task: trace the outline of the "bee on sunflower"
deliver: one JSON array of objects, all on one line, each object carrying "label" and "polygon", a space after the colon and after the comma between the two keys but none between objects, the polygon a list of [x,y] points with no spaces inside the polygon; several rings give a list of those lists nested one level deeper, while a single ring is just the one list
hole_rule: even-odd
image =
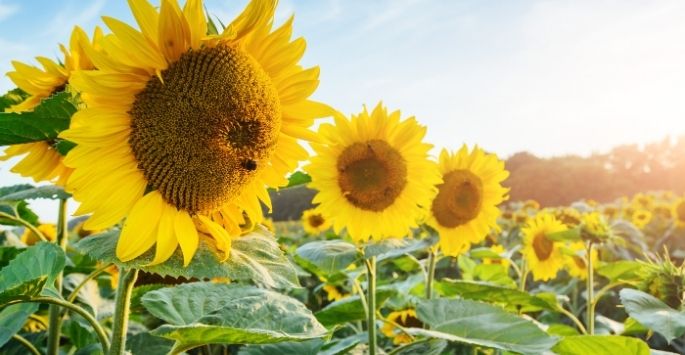
[{"label": "bee on sunflower", "polygon": [[331,222],[315,209],[310,209],[303,212],[302,218],[302,222],[303,228],[305,232],[311,235],[318,235],[327,230],[331,227]]},{"label": "bee on sunflower", "polygon": [[451,153],[443,148],[439,160],[439,166],[443,181],[438,187],[438,193],[430,205],[427,223],[439,233],[440,239],[439,245],[445,255],[456,256],[464,252],[473,244],[483,241],[490,230],[497,227],[497,219],[500,215],[499,204],[507,199],[508,189],[501,185],[502,181],[506,179],[509,174],[504,168],[504,162],[498,159],[496,155],[487,153],[476,146],[470,152],[465,144],[458,152]]},{"label": "bee on sunflower", "polygon": [[545,281],[555,278],[558,272],[564,266],[564,259],[561,249],[561,243],[550,240],[547,236],[551,234],[567,230],[567,226],[550,213],[542,212],[529,221],[527,225],[522,228],[523,238],[523,248],[522,253],[533,275],[534,280]]},{"label": "bee on sunflower", "polygon": [[319,134],[325,142],[311,144],[317,154],[305,168],[313,179],[309,186],[318,191],[313,201],[324,218],[333,219],[333,228],[338,234],[344,227],[355,243],[409,235],[411,228],[416,226],[423,213],[422,206],[427,206],[436,192],[435,185],[441,181],[434,163],[428,159],[428,152],[432,146],[422,141],[427,130],[413,118],[401,119],[400,111],[390,112],[380,103],[369,113],[365,107],[360,114],[347,118],[340,114],[335,116],[335,125],[325,124],[320,127]]},{"label": "bee on sunflower", "polygon": [[[6,112],[24,112],[33,110],[45,99],[52,95],[66,90],[67,85],[73,73],[78,70],[94,69],[93,63],[85,52],[82,44],[89,41],[87,34],[80,27],[75,27],[72,32],[68,48],[60,44],[60,49],[63,54],[63,59],[58,63],[46,57],[36,57],[43,69],[16,61],[11,62],[15,70],[6,74],[12,82],[21,90],[29,95],[25,100],[6,109]],[[63,165],[63,156],[56,148],[56,142],[41,141],[29,143],[10,145],[0,157],[2,161],[21,156],[20,160],[10,171],[25,177],[29,177],[37,182],[46,181],[53,182],[63,187],[73,170]],[[93,37],[93,43],[99,41],[102,36],[102,31],[96,27]]]},{"label": "bee on sunflower", "polygon": [[272,26],[277,0],[255,0],[219,34],[208,34],[207,20],[201,0],[188,0],[182,9],[176,0],[162,0],[158,10],[146,0],[129,0],[131,9],[140,29],[110,17],[102,18],[113,33],[101,39],[102,52],[86,45],[84,49],[98,69],[77,71],[70,80],[88,107],[74,114],[70,128],[60,136],[77,144],[66,157],[65,164],[75,170],[66,185],[81,205],[76,214],[93,214],[85,225],[86,230],[110,227],[126,217],[115,253],[122,262],[135,259],[156,245],[153,265],[167,260],[179,246],[186,266],[192,260],[201,237],[213,243],[223,259],[228,258],[232,239],[241,233],[240,225],[257,223],[263,219],[260,202],[270,207],[270,199],[265,187],[286,185],[286,174],[309,154],[298,142],[315,136],[308,129],[315,119],[331,113],[329,106],[308,99],[318,86],[319,67],[303,69],[299,63],[305,48],[304,38],[292,39],[292,18],[274,30]]}]

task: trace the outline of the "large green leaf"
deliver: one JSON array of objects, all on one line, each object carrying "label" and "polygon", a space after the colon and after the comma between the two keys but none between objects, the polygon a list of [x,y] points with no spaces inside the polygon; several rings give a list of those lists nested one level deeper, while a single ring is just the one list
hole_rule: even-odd
[{"label": "large green leaf", "polygon": [[445,279],[436,283],[436,288],[438,292],[448,297],[458,295],[466,299],[477,300],[499,304],[506,308],[510,309],[519,310],[523,312],[534,312],[542,310],[559,311],[559,306],[553,294],[532,295],[526,292],[511,288],[494,285],[487,283],[475,281],[466,281]]},{"label": "large green leaf", "polygon": [[296,253],[297,257],[313,265],[318,269],[328,274],[342,271],[359,258],[359,253],[355,245],[339,240],[332,240],[328,241],[317,241],[307,243],[297,248]]},{"label": "large green leaf", "polygon": [[685,333],[685,313],[673,309],[660,300],[648,294],[638,290],[630,289],[624,289],[620,291],[621,302],[624,306],[627,313],[633,318],[646,327],[659,333],[665,337],[669,342]]},{"label": "large green leaf", "polygon": [[405,345],[393,352],[393,354],[398,355],[412,355],[416,354],[427,355],[441,355],[447,346],[447,342],[442,339],[426,339],[409,344]]},{"label": "large green leaf", "polygon": [[75,105],[71,102],[69,93],[60,93],[43,100],[33,111],[28,112],[16,113],[0,112],[0,145],[7,145],[27,143],[39,141],[49,141],[56,140],[60,132],[68,128],[72,114],[77,111]]},{"label": "large green leaf", "polygon": [[308,341],[296,342],[284,342],[273,344],[252,345],[241,348],[237,355],[262,355],[266,354],[273,355],[291,355],[295,354],[300,355],[316,355],[320,354],[320,350],[324,343],[322,339],[313,339]]},{"label": "large green leaf", "polygon": [[135,260],[123,263],[115,256],[115,249],[119,236],[120,230],[116,229],[94,236],[88,237],[75,244],[75,248],[98,260],[109,263],[113,263],[126,268],[135,268],[165,276],[205,279],[220,277],[244,281],[250,280],[258,285],[274,288],[286,288],[299,286],[295,267],[279,247],[277,242],[267,230],[260,229],[233,240],[229,258],[221,263],[217,251],[212,245],[201,238],[200,245],[192,261],[187,267],[183,267],[183,259],[180,249],[175,252],[170,259],[163,263],[153,266],[145,266],[153,260],[154,250],[150,250]]},{"label": "large green leaf", "polygon": [[4,112],[8,108],[21,102],[25,100],[29,96],[25,92],[18,88],[16,88],[10,91],[9,91],[0,97],[0,112]]},{"label": "large green leaf", "polygon": [[541,354],[556,345],[557,339],[548,335],[532,322],[521,317],[511,314],[496,306],[469,300],[440,299],[422,301],[417,308],[417,317],[424,323],[429,325],[431,330],[418,329],[414,328],[410,329],[412,333],[429,337],[499,349],[527,354]]},{"label": "large green leaf", "polygon": [[433,237],[426,238],[417,240],[413,239],[396,239],[398,238],[387,239],[377,242],[373,242],[365,246],[364,251],[364,257],[369,258],[376,256],[378,261],[381,261],[394,258],[406,254],[428,249],[431,246],[437,243],[437,239]]},{"label": "large green leaf", "polygon": [[66,199],[72,196],[65,192],[63,188],[53,185],[42,185],[44,186],[33,187],[7,194],[1,197],[2,200],[19,200],[42,199]]},{"label": "large green leaf", "polygon": [[152,335],[148,332],[142,332],[128,338],[126,342],[126,350],[130,351],[132,355],[138,354],[153,355],[167,355],[174,345],[174,341],[164,338]]},{"label": "large green leaf", "polygon": [[57,246],[51,243],[41,242],[29,248],[15,258],[5,267],[0,270],[0,302],[5,302],[14,299],[22,299],[40,294],[45,285],[53,285],[56,275],[65,267],[65,256],[63,251]]},{"label": "large green leaf", "polygon": [[647,344],[642,340],[635,338],[619,336],[602,336],[598,335],[594,336],[582,335],[577,336],[572,336],[564,337],[553,349],[558,355],[584,355],[591,354],[614,355],[650,355],[650,350]]},{"label": "large green leaf", "polygon": [[[366,319],[365,311],[359,296],[355,295],[341,299],[326,306],[315,314],[317,319],[323,324],[328,327],[336,324],[340,324],[355,321]],[[377,290],[376,295],[376,304],[378,310],[387,299],[393,296],[397,292],[393,289],[382,288]]]},{"label": "large green leaf", "polygon": [[[19,184],[0,188],[0,212],[1,212],[14,217],[18,217],[34,225],[38,225],[38,216],[30,209],[25,201],[21,201],[21,199],[9,199],[5,197],[22,191],[33,189],[35,186],[28,184]],[[9,225],[21,225],[20,223],[8,218],[0,217],[0,224]]]},{"label": "large green leaf", "polygon": [[299,341],[323,336],[326,331],[307,308],[297,300],[275,292],[250,286],[202,282],[181,285],[149,292],[143,296],[143,305],[152,315],[169,323],[154,330],[151,334],[175,340],[175,349],[187,349],[204,344],[216,343],[221,344],[262,344],[286,341]]},{"label": "large green leaf", "polygon": [[607,263],[602,265],[596,269],[598,274],[608,279],[612,282],[623,281],[627,282],[632,281],[638,281],[641,279],[640,272],[644,265],[636,261],[626,260],[621,260],[615,262]]},{"label": "large green leaf", "polygon": [[2,348],[13,335],[19,332],[31,314],[38,310],[38,304],[32,303],[25,303],[23,304],[17,304],[6,307],[0,311],[0,348]]}]

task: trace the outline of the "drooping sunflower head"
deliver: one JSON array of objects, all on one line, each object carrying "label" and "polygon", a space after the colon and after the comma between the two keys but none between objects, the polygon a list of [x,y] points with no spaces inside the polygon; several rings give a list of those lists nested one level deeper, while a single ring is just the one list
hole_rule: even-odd
[{"label": "drooping sunflower head", "polygon": [[399,111],[389,113],[381,103],[370,113],[364,108],[361,114],[347,118],[341,115],[336,116],[335,125],[327,124],[321,126],[319,132],[325,143],[312,145],[317,154],[306,168],[312,179],[310,186],[319,191],[312,202],[319,204],[319,211],[329,220],[334,216],[333,225],[337,234],[345,227],[349,235],[358,242],[389,237],[402,237],[408,235],[411,227],[415,227],[422,214],[421,206],[426,206],[436,191],[434,186],[441,181],[435,165],[428,158],[428,152],[431,146],[422,141],[426,131],[413,117],[401,121]]},{"label": "drooping sunflower head", "polygon": [[303,212],[302,220],[302,224],[304,229],[306,233],[313,235],[317,235],[329,229],[331,225],[330,220],[324,217],[323,214],[316,209],[310,209]]},{"label": "drooping sunflower head", "polygon": [[497,218],[501,214],[497,206],[507,198],[508,189],[501,185],[502,181],[507,178],[509,174],[504,168],[504,162],[498,159],[496,155],[486,153],[478,147],[474,147],[470,152],[465,144],[458,152],[451,153],[443,148],[439,160],[439,167],[443,180],[438,186],[438,193],[431,203],[427,223],[435,229],[440,235],[440,247],[446,255],[456,256],[468,249],[471,244],[481,242],[491,229],[497,226]]},{"label": "drooping sunflower head", "polygon": [[672,215],[677,226],[682,228],[685,227],[685,199],[680,199],[674,203],[673,208]]},{"label": "drooping sunflower head", "polygon": [[[586,244],[581,241],[568,244],[567,249],[568,253],[564,259],[566,268],[570,276],[583,280],[587,278],[588,265],[587,260],[587,255],[585,245]],[[596,248],[592,250],[592,260],[593,270],[598,264],[598,253]]]},{"label": "drooping sunflower head", "polygon": [[632,215],[631,221],[636,227],[641,229],[645,227],[651,220],[652,218],[652,214],[650,211],[643,209],[637,209]]},{"label": "drooping sunflower head", "polygon": [[417,317],[415,309],[410,308],[391,312],[385,317],[386,321],[380,331],[386,336],[393,339],[393,343],[396,345],[408,343],[412,341],[412,337],[397,327],[396,324],[403,328],[419,328],[423,327],[423,324]]},{"label": "drooping sunflower head", "polygon": [[75,114],[70,129],[60,135],[78,144],[67,156],[66,164],[76,170],[68,182],[68,187],[82,204],[77,214],[93,213],[85,228],[96,229],[108,227],[127,216],[117,247],[117,256],[124,261],[136,258],[156,244],[155,264],[167,260],[179,244],[187,265],[194,254],[200,237],[206,237],[227,258],[232,238],[241,234],[241,225],[260,223],[262,218],[261,203],[271,206],[266,186],[279,186],[287,182],[285,175],[308,155],[297,141],[314,136],[308,129],[315,119],[331,114],[330,107],[307,99],[318,86],[319,68],[304,69],[298,64],[306,46],[303,38],[292,40],[292,18],[277,29],[272,29],[276,0],[255,0],[220,34],[209,34],[202,1],[190,0],[181,8],[176,0],[162,0],[158,10],[145,0],[129,0],[130,5],[140,30],[113,18],[102,18],[113,33],[100,40],[101,51],[85,48],[98,70],[78,71],[71,82],[88,106]]},{"label": "drooping sunflower head", "polygon": [[562,267],[564,263],[563,255],[560,250],[560,246],[558,242],[548,239],[547,235],[567,230],[567,226],[565,225],[550,213],[540,212],[535,218],[530,220],[527,225],[522,228],[523,238],[523,248],[522,252],[524,257],[527,262],[535,280],[546,281],[555,278],[558,272]]},{"label": "drooping sunflower head", "polygon": [[[75,27],[72,31],[69,48],[59,45],[64,56],[59,63],[45,57],[36,57],[42,68],[29,65],[16,61],[12,62],[14,70],[6,74],[28,97],[19,103],[10,107],[5,111],[12,112],[20,112],[31,111],[45,99],[56,93],[64,91],[73,72],[82,69],[92,69],[93,65],[89,58],[84,51],[82,44],[89,42],[88,37],[81,28]],[[35,182],[46,181],[54,182],[62,187],[73,170],[63,165],[63,158],[56,148],[57,141],[41,141],[32,143],[18,144],[9,146],[0,157],[3,161],[15,157],[24,156],[10,171],[25,177],[31,177]],[[96,28],[93,38],[94,43],[102,37],[101,29]]]},{"label": "drooping sunflower head", "polygon": [[590,212],[582,215],[581,220],[581,236],[586,240],[592,240],[597,242],[605,240],[610,236],[611,232],[611,228],[603,217],[599,212]]},{"label": "drooping sunflower head", "polygon": [[603,207],[602,212],[607,219],[612,220],[616,218],[619,215],[620,209],[613,205],[607,205]]},{"label": "drooping sunflower head", "polygon": [[576,209],[572,207],[565,207],[554,210],[554,214],[556,218],[568,227],[571,228],[578,226],[582,221],[582,214]]}]

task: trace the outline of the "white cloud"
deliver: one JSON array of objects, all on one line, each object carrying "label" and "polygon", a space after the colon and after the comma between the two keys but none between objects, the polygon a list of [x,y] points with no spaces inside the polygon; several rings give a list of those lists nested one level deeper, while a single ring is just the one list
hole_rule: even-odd
[{"label": "white cloud", "polygon": [[0,2],[0,22],[7,18],[8,18],[16,13],[20,9],[19,5],[15,4],[8,4],[4,2]]}]

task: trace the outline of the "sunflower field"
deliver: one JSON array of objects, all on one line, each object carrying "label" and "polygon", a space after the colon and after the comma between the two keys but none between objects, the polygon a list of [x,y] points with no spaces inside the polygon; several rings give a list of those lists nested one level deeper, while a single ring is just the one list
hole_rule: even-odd
[{"label": "sunflower field", "polygon": [[[293,35],[293,19],[275,24],[276,0],[253,0],[227,25],[211,19],[201,0],[161,0],[158,7],[145,0],[128,0],[134,25],[106,15],[91,35],[76,26],[58,58],[36,57],[39,67],[16,61],[7,76],[17,87],[0,98],[0,159],[14,172],[37,183],[0,187],[0,354],[216,354],[565,354],[685,354],[685,198],[669,191],[646,192],[607,203],[585,200],[561,207],[542,207],[535,201],[510,201],[504,160],[479,146],[435,147],[425,140],[427,126],[380,102],[350,114],[338,112],[334,103],[310,100],[319,83],[319,68],[301,66],[306,40]],[[56,224],[44,223],[29,204],[36,199],[52,200],[59,216]],[[270,215],[282,208],[298,219],[272,221]],[[67,203],[79,206],[71,216]]]}]

